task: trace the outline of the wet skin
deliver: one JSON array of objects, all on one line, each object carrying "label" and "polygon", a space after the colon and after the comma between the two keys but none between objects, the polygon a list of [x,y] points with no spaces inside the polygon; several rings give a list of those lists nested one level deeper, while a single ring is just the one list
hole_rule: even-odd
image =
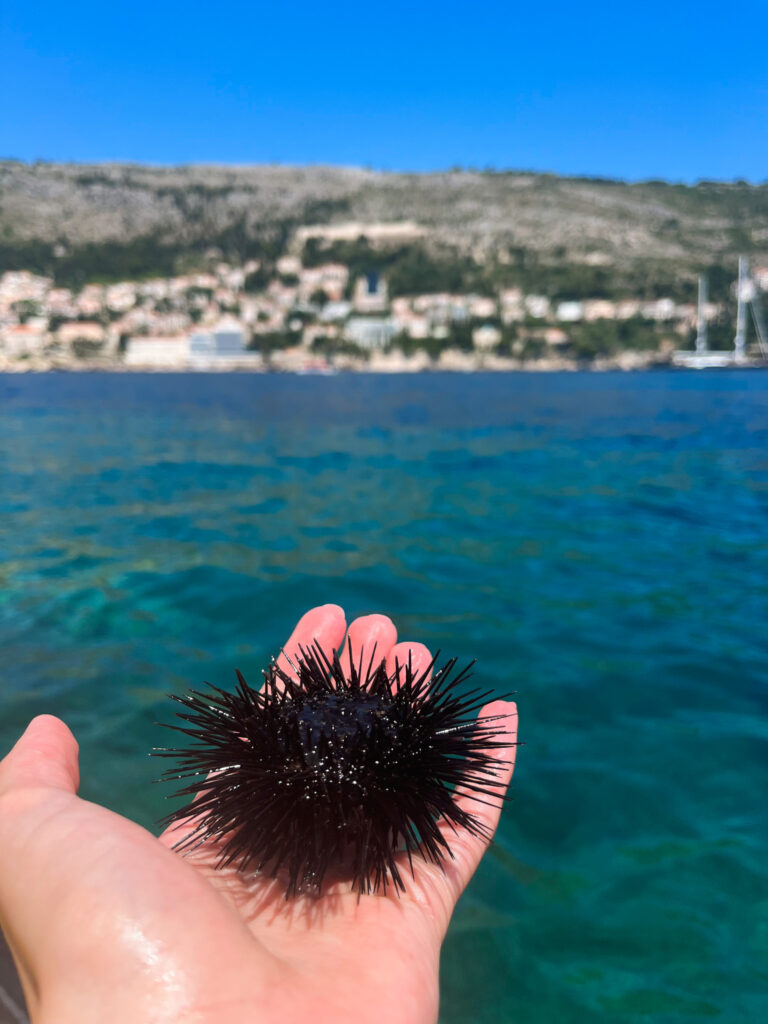
[{"label": "wet skin", "polygon": [[[357,896],[343,880],[328,887],[321,898],[307,897],[286,901],[279,883],[231,870],[216,870],[217,844],[207,843],[182,858],[171,848],[193,826],[187,821],[157,837],[126,818],[78,798],[78,745],[64,722],[46,715],[36,718],[0,765],[0,921],[14,955],[34,1024],[193,1024],[303,1024],[310,1019],[317,1024],[432,1024],[437,1019],[439,951],[453,910],[484,852],[486,843],[465,833],[449,834],[454,857],[444,870],[417,860],[413,879],[406,862],[407,892]],[[392,620],[378,614],[359,618],[347,628],[343,609],[327,604],[305,613],[285,646],[282,665],[288,671],[300,648],[316,640],[327,652],[340,647],[346,635],[355,651],[375,649],[393,672],[396,659],[426,668],[432,656],[420,643],[399,643]],[[508,747],[494,753],[508,763],[499,779],[508,784],[514,765],[517,713],[514,704],[494,700],[480,714],[505,716]],[[460,794],[457,798],[493,832],[500,816],[499,799],[481,805]]]}]

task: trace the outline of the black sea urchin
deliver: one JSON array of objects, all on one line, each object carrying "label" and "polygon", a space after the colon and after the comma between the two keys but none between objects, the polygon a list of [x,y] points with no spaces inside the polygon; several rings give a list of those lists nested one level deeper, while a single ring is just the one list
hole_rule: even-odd
[{"label": "black sea urchin", "polygon": [[217,865],[254,869],[285,880],[286,894],[319,893],[329,868],[346,875],[359,894],[386,889],[389,879],[397,890],[404,890],[402,852],[410,863],[417,852],[438,865],[452,853],[438,821],[489,839],[485,826],[453,800],[456,786],[480,801],[501,790],[497,772],[503,763],[492,752],[505,744],[500,738],[499,717],[477,720],[476,714],[491,694],[475,690],[459,692],[473,665],[454,675],[456,659],[416,674],[408,662],[389,676],[383,663],[358,664],[346,673],[336,652],[330,660],[317,644],[297,658],[296,679],[272,663],[261,692],[250,687],[239,672],[234,694],[212,686],[209,691],[173,697],[184,707],[179,716],[186,724],[169,726],[196,741],[196,746],[156,751],[159,756],[178,758],[179,768],[165,771],[163,779],[196,779],[175,795],[198,797],[168,816],[164,825],[194,819],[192,829],[176,846],[183,851],[210,840],[216,842],[220,855]]}]

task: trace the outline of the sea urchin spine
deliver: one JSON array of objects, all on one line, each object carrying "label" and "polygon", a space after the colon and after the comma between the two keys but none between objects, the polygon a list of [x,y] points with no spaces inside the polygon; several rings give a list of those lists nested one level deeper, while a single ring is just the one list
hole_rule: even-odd
[{"label": "sea urchin spine", "polygon": [[272,662],[260,692],[248,685],[240,673],[234,694],[210,685],[210,690],[172,697],[184,708],[177,715],[187,724],[167,726],[194,740],[193,746],[155,751],[158,756],[178,758],[179,767],[164,772],[163,779],[195,779],[175,795],[195,798],[165,818],[165,825],[190,821],[191,828],[175,848],[185,852],[203,843],[214,842],[220,855],[217,864],[264,872],[285,882],[286,896],[320,892],[329,871],[345,874],[360,895],[386,889],[389,882],[404,891],[403,868],[418,854],[440,866],[452,852],[439,822],[489,840],[486,827],[452,798],[456,788],[482,802],[504,790],[497,776],[504,763],[493,751],[506,745],[499,717],[475,717],[492,693],[463,689],[473,663],[454,675],[456,660],[415,673],[409,660],[388,676],[384,662],[360,661],[345,672],[337,652],[330,659],[317,644],[301,649],[292,674]]}]

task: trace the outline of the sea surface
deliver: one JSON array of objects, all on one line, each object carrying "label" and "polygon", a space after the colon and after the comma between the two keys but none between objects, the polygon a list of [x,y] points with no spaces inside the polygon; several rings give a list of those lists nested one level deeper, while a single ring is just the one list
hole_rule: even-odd
[{"label": "sea surface", "polygon": [[249,375],[0,375],[0,749],[7,750],[32,715],[46,710],[66,718],[82,744],[83,794],[153,827],[166,808],[149,750],[166,738],[156,723],[173,715],[167,695],[207,681],[229,687],[237,666],[253,682],[305,608],[337,602],[352,616],[377,611],[393,616],[402,639],[416,639],[461,659],[478,658],[477,676],[496,691],[517,690],[522,734],[513,796],[494,844],[459,906],[443,952],[441,1024],[578,1024],[626,1022],[768,1022],[768,372],[289,377]]}]

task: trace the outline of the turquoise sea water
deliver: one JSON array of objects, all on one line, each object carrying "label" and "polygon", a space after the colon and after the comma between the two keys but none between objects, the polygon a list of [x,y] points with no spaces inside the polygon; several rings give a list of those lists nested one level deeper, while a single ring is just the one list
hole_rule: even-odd
[{"label": "turquoise sea water", "polygon": [[6,750],[33,714],[47,710],[66,718],[82,743],[83,793],[151,826],[165,809],[148,750],[164,738],[154,722],[172,711],[164,695],[207,680],[229,686],[235,665],[253,680],[304,609],[317,603],[338,602],[352,615],[381,610],[392,615],[402,636],[479,663],[479,676],[498,691],[518,689],[522,740],[512,802],[493,846],[456,914],[443,956],[443,1024],[768,1021],[768,373],[340,377],[74,375],[0,376],[0,748]]}]

